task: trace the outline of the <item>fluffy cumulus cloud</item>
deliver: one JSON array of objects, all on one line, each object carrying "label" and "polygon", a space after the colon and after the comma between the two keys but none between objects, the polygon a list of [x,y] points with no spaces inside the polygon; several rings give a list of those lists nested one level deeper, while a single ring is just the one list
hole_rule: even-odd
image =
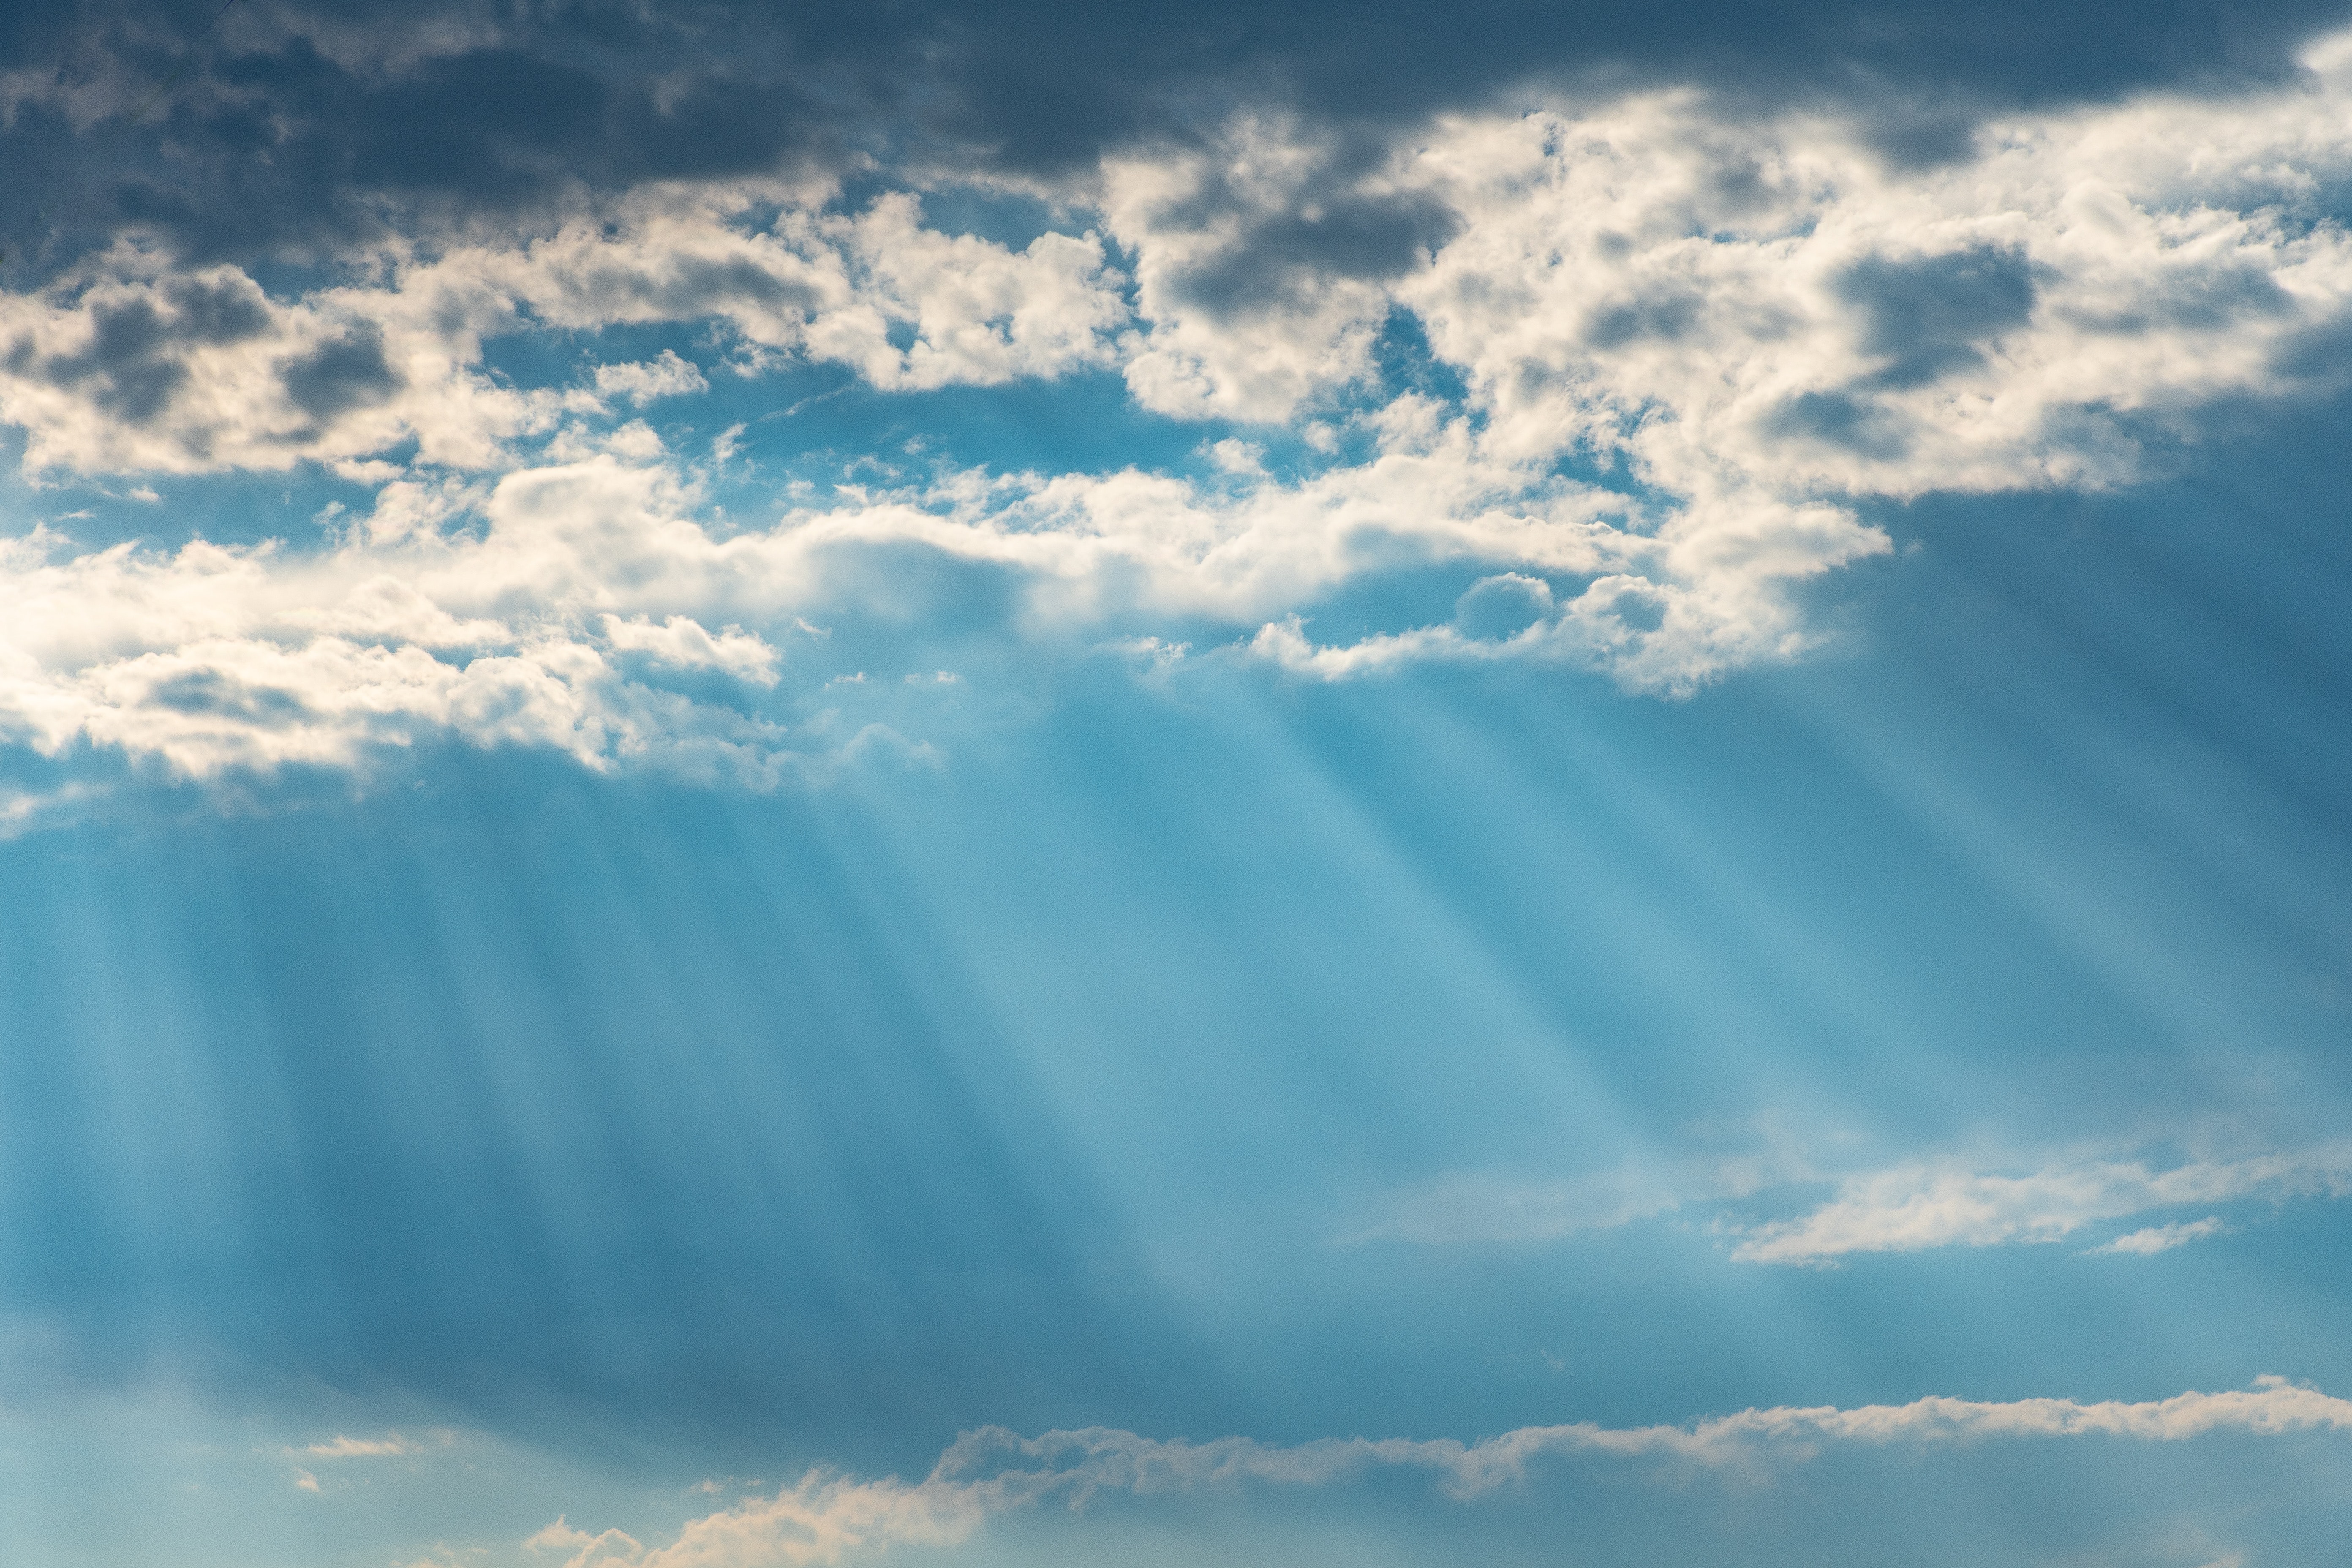
[{"label": "fluffy cumulus cloud", "polygon": [[1340,1484],[1376,1471],[1422,1471],[1455,1500],[1473,1500],[1524,1480],[1538,1464],[1615,1459],[1661,1465],[1678,1480],[1696,1471],[1807,1459],[1829,1447],[2092,1437],[2174,1443],[2223,1431],[2265,1436],[2352,1432],[2352,1403],[2268,1375],[2252,1388],[2137,1403],[2031,1399],[1999,1404],[1932,1397],[1900,1405],[1753,1409],[1686,1425],[1609,1429],[1591,1423],[1520,1428],[1478,1441],[1345,1438],[1278,1447],[1239,1437],[1202,1443],[1156,1440],[1108,1428],[1050,1432],[1034,1438],[991,1427],[961,1436],[922,1480],[860,1479],[818,1469],[771,1497],[757,1497],[688,1523],[672,1543],[650,1548],[617,1529],[594,1533],[559,1519],[524,1544],[575,1568],[802,1568],[907,1546],[941,1546],[967,1540],[992,1515],[1052,1500],[1080,1508],[1098,1496],[1161,1494],[1249,1485],[1309,1488]]},{"label": "fluffy cumulus cloud", "polygon": [[[1419,661],[1538,660],[1605,670],[1635,690],[1680,693],[1743,666],[1801,655],[1822,635],[1797,586],[1892,549],[1873,508],[1927,492],[2112,487],[2157,472],[2215,404],[2332,388],[2352,310],[2352,41],[2313,45],[2299,73],[2215,96],[2168,93],[1988,119],[1943,162],[1905,164],[1869,119],[1730,109],[1690,88],[1340,128],[1296,110],[1235,112],[1212,136],[1130,138],[1050,176],[960,175],[937,152],[892,188],[846,202],[837,171],[649,176],[499,226],[377,227],[340,251],[331,280],[289,292],[137,226],[0,300],[0,405],[34,480],[156,484],[193,474],[326,468],[379,489],[369,515],[281,545],[100,549],[20,522],[0,560],[0,735],[51,754],[97,745],[196,776],[296,762],[342,766],[430,734],[555,746],[599,767],[637,761],[767,786],[797,767],[775,706],[793,695],[793,628],[856,611],[874,577],[845,563],[908,551],[986,566],[1013,584],[1003,644],[1187,643],[1315,680],[1359,678]],[[793,364],[835,365],[924,417],[923,394],[1116,371],[1136,416],[1200,431],[1207,461],[1187,470],[963,468],[825,495],[778,488],[754,521],[716,513],[698,469],[642,417]],[[1464,585],[1453,616],[1336,645],[1318,640],[1317,610],[1380,574],[1438,568]],[[622,329],[702,335],[528,385],[489,364],[494,341]],[[953,230],[926,213],[972,190],[1027,193],[1060,216],[1021,244]]]},{"label": "fluffy cumulus cloud", "polygon": [[520,439],[552,432],[565,417],[707,389],[703,372],[670,351],[650,363],[599,366],[589,385],[518,388],[482,370],[484,338],[532,327],[561,330],[691,321],[721,321],[746,352],[844,363],[880,387],[915,390],[1041,377],[1106,362],[1125,310],[1098,238],[1046,233],[1023,250],[924,227],[914,195],[887,195],[856,216],[812,211],[824,190],[726,186],[679,196],[638,196],[520,244],[457,245],[421,255],[404,247],[355,259],[357,280],[276,301],[236,268],[183,270],[152,247],[125,240],[25,294],[0,294],[0,418],[26,431],[26,464],[36,471],[189,473],[352,461],[413,445],[417,463],[475,471],[514,466]]},{"label": "fluffy cumulus cloud", "polygon": [[[44,532],[14,542],[0,591],[8,634],[0,680],[0,720],[13,738],[52,754],[84,742],[120,748],[194,777],[292,763],[356,765],[371,750],[447,732],[555,748],[594,768],[638,759],[696,776],[768,786],[806,756],[783,749],[782,727],[720,702],[695,700],[642,679],[660,669],[711,671],[753,689],[776,684],[782,652],[738,625],[706,626],[680,607],[738,599],[770,609],[791,597],[806,552],[787,535],[723,542],[677,515],[683,500],[661,470],[596,460],[519,472],[483,490],[393,484],[340,548],[306,554],[193,542],[167,555],[123,546],[98,553],[66,553]],[[479,532],[447,527],[453,514],[479,519]]]}]

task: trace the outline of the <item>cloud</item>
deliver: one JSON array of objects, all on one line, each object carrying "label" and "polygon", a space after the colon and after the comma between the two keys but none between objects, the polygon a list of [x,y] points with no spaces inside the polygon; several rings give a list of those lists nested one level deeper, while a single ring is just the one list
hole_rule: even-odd
[{"label": "cloud", "polygon": [[1741,1152],[1678,1160],[1628,1160],[1615,1168],[1562,1180],[1530,1180],[1493,1173],[1454,1173],[1395,1196],[1379,1223],[1341,1239],[1349,1244],[1385,1239],[1427,1246],[1552,1240],[1591,1230],[1613,1228],[1667,1214],[1690,1204],[1747,1197],[1769,1187],[1810,1178],[1811,1163],[1770,1123],[1763,1123]]},{"label": "cloud", "polygon": [[1409,183],[1411,162],[1383,148],[1349,145],[1313,128],[1244,115],[1200,148],[1163,148],[1112,159],[1103,168],[1104,208],[1113,232],[1137,257],[1138,299],[1150,331],[1137,342],[1123,374],[1141,406],[1179,417],[1232,416],[1278,421],[1313,395],[1369,378],[1374,339],[1390,310],[1391,283],[1427,266],[1431,248],[1449,237],[1458,220],[1438,195]]},{"label": "cloud", "polygon": [[628,621],[608,615],[602,619],[604,640],[614,649],[646,654],[656,662],[680,668],[706,668],[722,671],[757,686],[772,687],[777,683],[780,652],[755,635],[730,625],[715,636],[688,616],[672,615],[658,627],[642,616]]},{"label": "cloud", "polygon": [[[452,733],[478,742],[552,746],[597,769],[629,761],[768,788],[793,765],[775,723],[646,684],[622,672],[624,655],[657,666],[716,668],[756,686],[774,684],[777,650],[734,626],[713,635],[690,616],[664,611],[680,591],[706,600],[709,577],[736,552],[665,510],[677,498],[660,477],[604,460],[513,477],[488,492],[394,485],[341,549],[293,559],[271,545],[238,549],[196,542],[166,555],[126,547],[53,560],[62,542],[41,532],[16,543],[0,572],[0,735],[52,755],[84,742],[160,761],[184,777],[301,764],[359,766],[372,752]],[[440,532],[457,510],[478,503],[489,521],[484,536]],[[646,591],[625,599],[610,589],[615,573],[637,575]]]},{"label": "cloud", "polygon": [[1402,1196],[1380,1224],[1344,1238],[1349,1242],[1391,1240],[1431,1245],[1550,1240],[1592,1229],[1612,1228],[1671,1211],[1684,1201],[1684,1194],[1652,1175],[1629,1169],[1561,1182],[1522,1182],[1485,1174],[1464,1173],[1446,1177]]},{"label": "cloud", "polygon": [[0,419],[26,430],[26,466],[37,471],[195,473],[370,458],[414,441],[419,462],[457,468],[505,468],[519,461],[517,446],[604,411],[599,395],[639,402],[708,389],[707,378],[670,350],[649,363],[601,366],[596,389],[512,387],[481,370],[484,339],[529,327],[587,330],[658,322],[722,321],[751,353],[846,364],[877,386],[900,391],[1001,383],[1111,364],[1127,309],[1097,237],[1047,232],[1023,249],[926,228],[913,194],[886,193],[856,216],[814,210],[824,195],[767,184],[640,194],[531,238],[443,246],[423,258],[398,246],[352,261],[385,281],[317,289],[292,300],[271,300],[240,269],[221,266],[182,274],[157,251],[125,241],[88,258],[31,293],[0,292]]},{"label": "cloud", "polygon": [[396,7],[301,3],[236,7],[204,37],[168,93],[136,127],[124,125],[191,41],[187,14],[152,0],[81,1],[14,19],[0,38],[0,98],[27,208],[47,195],[76,236],[136,223],[190,256],[331,248],[421,212],[451,226],[530,218],[579,190],[856,167],[868,148],[897,148],[1012,177],[1049,178],[1092,167],[1107,152],[1215,122],[1243,97],[1393,134],[1436,113],[1474,111],[1546,92],[1582,98],[1625,84],[1695,83],[1743,107],[1824,102],[1864,118],[1875,142],[1911,161],[1949,155],[1987,111],[2119,98],[2139,89],[2291,79],[2299,42],[2342,14],[2333,0],[2186,7],[1990,0],[1961,20],[1895,0],[1847,0],[1761,10],[1707,0],[1606,0],[1556,16],[1496,0],[1466,0],[1442,26],[1405,4],[1303,5],[1276,30],[1238,0],[1205,0],[1177,14],[990,0],[895,5],[885,20],[843,0],[778,10],[711,1],[583,13],[445,0]]},{"label": "cloud", "polygon": [[[1745,1229],[1731,1256],[1751,1262],[1820,1265],[1853,1254],[1908,1251],[1946,1247],[2055,1243],[2095,1223],[2168,1207],[2317,1195],[2340,1197],[2352,1193],[2352,1147],[2335,1145],[2305,1152],[2274,1153],[2231,1161],[2200,1161],[2158,1170],[2140,1162],[2095,1162],[2053,1166],[2019,1175],[1988,1173],[1952,1164],[1914,1164],[1848,1178],[1831,1201],[1803,1216]],[[2136,1232],[2100,1250],[2148,1254],[2219,1231],[2218,1218]]]},{"label": "cloud", "polygon": [[1892,174],[1832,126],[1795,118],[1768,128],[1713,124],[1687,100],[1633,100],[1608,112],[1465,122],[1420,153],[1418,176],[1462,215],[1462,234],[1396,292],[1426,323],[1433,350],[1465,371],[1503,447],[1621,453],[1664,486],[1692,499],[1758,489],[1782,499],[2115,483],[2141,471],[2133,414],[2156,415],[2269,385],[2291,344],[2342,314],[2352,293],[2352,252],[2339,229],[2287,216],[2352,169],[2352,142],[2331,109],[2346,81],[2331,74],[2328,91],[2217,103],[2158,100],[1987,128],[1972,156],[1926,174]]},{"label": "cloud", "polygon": [[[357,1438],[340,1434],[327,1440],[282,1450],[289,1456],[299,1456],[313,1462],[373,1458],[404,1458],[427,1452],[429,1446],[393,1431],[379,1438]],[[297,1466],[290,1470],[290,1483],[296,1489],[314,1494],[321,1493],[322,1486],[313,1469]],[[456,1442],[456,1433],[442,1428],[428,1434],[433,1446],[446,1447]]]},{"label": "cloud", "polygon": [[1928,1397],[1898,1406],[1758,1408],[1685,1425],[1610,1429],[1591,1423],[1527,1427],[1466,1444],[1453,1439],[1324,1439],[1287,1448],[1235,1437],[1203,1443],[1157,1440],[1108,1428],[1053,1432],[1029,1438],[995,1426],[962,1435],[922,1480],[858,1479],[819,1468],[772,1497],[751,1499],[688,1523],[670,1545],[649,1548],[615,1530],[593,1536],[559,1520],[524,1543],[536,1552],[566,1552],[565,1568],[801,1568],[903,1545],[950,1545],[970,1538],[992,1515],[1055,1500],[1078,1508],[1098,1496],[1161,1494],[1244,1485],[1319,1488],[1383,1470],[1423,1471],[1453,1499],[1473,1500],[1525,1479],[1535,1464],[1579,1458],[1654,1461],[1685,1471],[1804,1461],[1833,1445],[1889,1446],[2072,1438],[2179,1443],[2219,1431],[2266,1436],[2352,1431],[2352,1403],[2268,1375],[2246,1391],[2187,1394],[2143,1403],[2032,1399],[1998,1403]]},{"label": "cloud", "polygon": [[659,398],[707,391],[709,384],[698,367],[681,359],[674,351],[665,350],[652,362],[603,364],[596,368],[593,379],[600,395],[625,397],[638,405]]},{"label": "cloud", "polygon": [[[2333,41],[2311,53],[2316,89],[2217,100],[2155,100],[1987,126],[1968,155],[1929,171],[1891,171],[1844,126],[1803,117],[1730,126],[1689,94],[1631,100],[1592,113],[1461,118],[1378,172],[1385,188],[1426,196],[1454,215],[1449,238],[1391,279],[1296,343],[1259,331],[1249,353],[1297,368],[1279,392],[1307,406],[1364,375],[1361,342],[1390,310],[1408,310],[1482,418],[1475,443],[1484,462],[1622,464],[1666,500],[1639,524],[1643,542],[1506,638],[1437,625],[1318,647],[1299,624],[1270,624],[1257,651],[1297,672],[1337,679],[1418,661],[1536,657],[1599,661],[1642,685],[1676,690],[1721,669],[1803,651],[1810,628],[1786,608],[1785,586],[1885,551],[1886,537],[1855,514],[1858,499],[2130,484],[2160,469],[2148,454],[2195,440],[2197,410],[2226,399],[2333,387],[2341,374],[2306,353],[2352,311],[2352,255],[2335,197],[2352,178],[2352,142],[2337,108],[2352,91],[2352,49]],[[1277,387],[1251,365],[1194,353],[1197,378],[1238,408],[1268,405]],[[1138,239],[1145,314],[1154,312],[1150,245]]]},{"label": "cloud", "polygon": [[2104,1245],[2088,1250],[2094,1254],[2150,1256],[2214,1236],[2226,1234],[2230,1227],[2220,1217],[2209,1217],[2192,1222],[2182,1222],[2139,1229],[2116,1237]]},{"label": "cloud", "polygon": [[[426,1445],[394,1432],[379,1438],[356,1438],[339,1434],[330,1440],[310,1444],[299,1450],[303,1454],[321,1459],[403,1457],[428,1451]],[[446,1447],[455,1441],[455,1433],[437,1429],[429,1435],[435,1445]]]},{"label": "cloud", "polygon": [[[37,529],[0,558],[0,735],[53,756],[94,744],[199,777],[291,764],[344,767],[432,736],[557,747],[595,768],[644,765],[767,788],[803,766],[771,712],[661,686],[659,671],[715,671],[790,700],[779,647],[798,621],[882,609],[896,563],[923,556],[986,570],[1005,586],[1002,647],[1208,644],[1302,679],[1360,680],[1419,664],[1531,661],[1605,671],[1633,690],[1680,695],[1739,668],[1802,656],[1824,637],[1801,587],[1893,549],[1869,507],[1932,492],[2103,488],[2157,473],[2215,403],[2327,391],[2344,373],[2315,347],[2352,322],[2352,252],[2339,197],[2352,184],[2352,40],[2315,45],[2295,84],[2006,116],[1933,168],[1895,169],[1856,124],[1813,110],[1733,116],[1688,89],[1514,114],[1464,110],[1401,138],[1264,110],[1235,113],[1202,136],[1132,143],[1102,160],[1089,201],[1021,247],[929,226],[919,192],[886,189],[844,210],[829,180],[742,174],[589,194],[533,228],[369,242],[331,285],[274,296],[233,265],[185,265],[155,245],[125,238],[0,301],[0,405],[37,475],[278,471],[314,462],[380,490],[328,543],[85,552]],[[486,370],[486,343],[505,333],[713,326],[746,375],[783,361],[835,364],[893,394],[1118,370],[1144,412],[1291,428],[1307,456],[1270,463],[1264,439],[1213,443],[1213,474],[947,469],[834,495],[788,491],[767,524],[719,523],[658,434],[611,405],[709,395],[709,378],[674,352],[597,370],[594,385],[518,385]],[[1468,585],[1451,619],[1319,642],[1318,610],[1381,575],[1433,569]]]}]

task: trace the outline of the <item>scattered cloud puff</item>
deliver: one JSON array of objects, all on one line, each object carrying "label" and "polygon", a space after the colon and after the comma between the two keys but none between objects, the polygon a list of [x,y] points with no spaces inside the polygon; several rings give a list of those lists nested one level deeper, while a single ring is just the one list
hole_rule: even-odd
[{"label": "scattered cloud puff", "polygon": [[[283,1450],[287,1456],[302,1458],[311,1462],[409,1458],[456,1443],[457,1434],[449,1429],[436,1429],[426,1434],[427,1441],[421,1442],[394,1431],[378,1438],[356,1438],[340,1433],[332,1438]],[[315,1470],[297,1465],[290,1469],[289,1479],[294,1489],[321,1495],[324,1489]]]},{"label": "scattered cloud puff", "polygon": [[1664,1463],[1674,1474],[1808,1460],[1826,1447],[2086,1437],[2176,1443],[2222,1431],[2263,1436],[2352,1431],[2352,1403],[2268,1375],[2249,1389],[2137,1403],[2030,1399],[1998,1404],[1931,1397],[1899,1405],[1752,1409],[1683,1426],[1611,1429],[1589,1423],[1522,1428],[1467,1444],[1450,1439],[1325,1439],[1286,1448],[1236,1437],[1204,1443],[1157,1440],[1108,1428],[1051,1432],[1031,1438],[995,1426],[962,1435],[922,1481],[862,1480],[819,1468],[772,1497],[755,1498],[689,1522],[668,1546],[649,1547],[616,1529],[593,1534],[559,1519],[523,1543],[535,1552],[563,1552],[564,1568],[801,1568],[902,1546],[949,1546],[970,1538],[992,1515],[1055,1500],[1077,1509],[1098,1496],[1161,1494],[1242,1485],[1324,1487],[1382,1470],[1421,1470],[1454,1500],[1470,1500],[1522,1480],[1538,1462],[1597,1458]]},{"label": "scattered cloud puff", "polygon": [[[2152,97],[1987,124],[1964,157],[1897,171],[1850,125],[1801,114],[1732,122],[1686,91],[1632,96],[1587,111],[1451,115],[1390,141],[1258,113],[1187,146],[1133,145],[1055,193],[1100,226],[1011,246],[930,227],[910,192],[832,211],[827,184],[671,182],[610,195],[528,237],[385,242],[350,257],[344,282],[279,299],[235,267],[176,268],[159,247],[128,237],[0,304],[0,419],[22,427],[32,471],[157,476],[320,464],[381,488],[373,510],[324,546],[75,552],[41,531],[8,542],[0,566],[0,735],[55,755],[78,743],[115,748],[192,777],[294,763],[344,766],[431,733],[559,748],[596,767],[642,763],[767,788],[797,765],[772,721],[640,679],[656,667],[780,687],[790,628],[877,591],[851,562],[921,551],[992,568],[1015,586],[1003,640],[1174,647],[1222,625],[1234,656],[1310,679],[1356,679],[1415,663],[1538,660],[1607,670],[1633,690],[1684,693],[1732,669],[1803,654],[1822,634],[1791,589],[1892,548],[1860,504],[1935,491],[2101,487],[2137,479],[2217,402],[2332,387],[2352,310],[2352,253],[2339,199],[2352,178],[2352,37],[2315,46],[2301,78],[2229,97]],[[944,472],[904,490],[784,496],[772,528],[698,521],[692,470],[620,406],[694,395],[709,377],[677,354],[595,368],[590,385],[517,387],[484,369],[484,342],[503,332],[709,323],[742,373],[787,359],[845,365],[875,387],[905,393],[1117,368],[1145,411],[1300,429],[1314,459],[1276,473],[1251,441],[1214,444],[1215,474]],[[1315,640],[1316,608],[1371,574],[1437,566],[1470,582],[1451,619],[1327,646]]]},{"label": "scattered cloud puff", "polygon": [[[2305,1152],[2271,1153],[2232,1161],[2199,1161],[2160,1170],[2140,1162],[2093,1162],[2052,1166],[2021,1175],[1987,1173],[1952,1164],[1914,1164],[1848,1178],[1830,1202],[1800,1217],[1747,1229],[1733,1250],[1733,1258],[1753,1262],[1822,1266],[1853,1254],[1913,1251],[1945,1247],[2058,1243],[2091,1225],[2160,1209],[2233,1202],[2352,1194],[2352,1146],[2336,1145]],[[2221,1221],[2210,1218],[2135,1232],[2099,1250],[2147,1255],[2220,1232]]]},{"label": "scattered cloud puff", "polygon": [[680,358],[674,351],[665,350],[652,362],[603,364],[597,367],[593,377],[599,395],[607,397],[624,397],[639,405],[657,399],[707,391],[709,384],[698,367]]}]

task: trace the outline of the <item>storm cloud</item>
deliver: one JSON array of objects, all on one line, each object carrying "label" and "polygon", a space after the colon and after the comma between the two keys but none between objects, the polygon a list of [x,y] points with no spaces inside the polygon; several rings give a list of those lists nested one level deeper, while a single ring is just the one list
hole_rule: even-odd
[{"label": "storm cloud", "polygon": [[[1265,107],[1381,133],[1440,112],[1500,107],[1518,98],[1694,84],[1759,112],[1811,105],[1857,117],[1898,163],[1955,157],[1984,115],[2166,88],[2216,90],[2292,77],[2296,47],[2347,11],[2340,0],[2262,5],[1996,3],[1960,14],[1886,0],[1860,4],[1601,3],[1570,7],[1486,0],[1439,13],[1403,4],[1265,7],[1229,1],[1132,9],[1049,3],[635,6],[610,0],[549,6],[241,4],[206,32],[208,4],[20,8],[0,32],[0,89],[15,178],[0,196],[0,216],[17,260],[40,269],[127,226],[159,234],[190,260],[318,255],[426,214],[455,224],[546,211],[583,189],[614,190],[649,181],[851,170],[874,158],[1033,179],[1083,174],[1108,152],[1146,141],[1198,138],[1243,108]],[[1342,201],[1260,225],[1260,250],[1379,271],[1444,227],[1436,214]],[[1198,279],[1204,298],[1247,289],[1252,269]]]}]

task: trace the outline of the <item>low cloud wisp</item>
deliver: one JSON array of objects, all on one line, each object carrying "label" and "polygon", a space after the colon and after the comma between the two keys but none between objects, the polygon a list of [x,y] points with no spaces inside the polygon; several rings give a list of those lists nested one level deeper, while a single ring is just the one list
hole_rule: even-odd
[{"label": "low cloud wisp", "polygon": [[1244,1485],[1310,1488],[1339,1484],[1377,1470],[1423,1471],[1453,1500],[1471,1500],[1525,1479],[1535,1464],[1581,1458],[1651,1461],[1699,1471],[1808,1460],[1827,1447],[2075,1438],[2176,1443],[2222,1431],[2262,1436],[2352,1432],[2352,1403],[2268,1375],[2252,1388],[2137,1403],[2034,1399],[1993,1403],[1928,1397],[1901,1405],[1756,1408],[1686,1425],[1611,1429],[1589,1423],[1522,1428],[1481,1440],[1327,1439],[1286,1448],[1237,1437],[1205,1443],[1157,1440],[1103,1427],[1025,1437],[994,1426],[962,1435],[922,1481],[862,1480],[819,1469],[771,1497],[756,1498],[688,1522],[671,1544],[650,1548],[615,1529],[592,1534],[560,1518],[525,1543],[539,1552],[564,1552],[563,1568],[802,1568],[903,1545],[948,1546],[971,1538],[991,1516],[1054,1500],[1079,1509],[1098,1496],[1163,1494]]}]

